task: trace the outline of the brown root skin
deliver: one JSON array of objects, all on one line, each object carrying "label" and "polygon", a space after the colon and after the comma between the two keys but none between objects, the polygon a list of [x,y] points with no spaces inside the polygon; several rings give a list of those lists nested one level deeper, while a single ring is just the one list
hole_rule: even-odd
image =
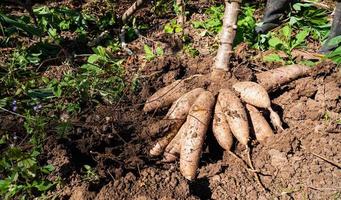
[{"label": "brown root skin", "polygon": [[161,155],[166,147],[169,143],[174,137],[180,128],[184,120],[182,120],[177,123],[173,125],[173,126],[167,134],[166,136],[160,139],[159,140],[153,147],[152,149],[151,147],[150,154],[152,156],[157,156]]},{"label": "brown root skin", "polygon": [[231,131],[240,143],[246,146],[248,142],[249,138],[249,126],[245,109],[241,101],[235,94],[235,93],[228,89],[221,89],[218,96],[217,103],[219,103],[220,104],[226,118],[230,127]]},{"label": "brown root skin", "polygon": [[245,102],[254,106],[262,108],[267,108],[271,106],[271,103],[270,98],[267,92],[262,86],[258,84],[253,82],[246,81],[244,82],[238,82],[233,85],[233,89],[239,94],[241,99]]},{"label": "brown root skin", "polygon": [[257,139],[260,143],[265,144],[270,138],[274,136],[274,134],[270,126],[266,120],[260,112],[254,106],[247,104],[246,103],[246,107],[250,115],[251,121],[253,125],[254,132]]},{"label": "brown root skin", "polygon": [[306,66],[295,64],[297,65],[292,65],[280,67],[275,69],[256,74],[257,80],[258,83],[263,86],[265,90],[270,91],[272,91],[283,85],[296,79],[300,77],[306,76],[309,74],[310,68]]},{"label": "brown root skin", "polygon": [[177,101],[174,102],[164,119],[164,120],[169,121],[173,121],[172,125],[169,128],[169,130],[166,136],[159,140],[150,151],[151,156],[157,156],[161,155],[166,147],[169,143],[174,137],[177,133],[180,128],[185,121],[191,106],[200,94],[205,91],[205,90],[201,88],[197,88],[180,97]]},{"label": "brown root skin", "polygon": [[165,117],[166,119],[170,119],[170,120],[174,119],[174,120],[178,119],[182,119],[185,120],[189,111],[191,106],[201,93],[205,91],[205,89],[201,88],[196,88],[183,95],[177,100],[175,101],[169,110]]},{"label": "brown root skin", "polygon": [[193,180],[196,175],[196,171],[198,167],[201,154],[202,148],[205,138],[206,133],[209,125],[213,108],[215,101],[214,95],[211,92],[207,91],[202,93],[197,99],[191,108],[186,122],[188,126],[185,134],[181,135],[181,140],[180,163],[180,171],[185,178],[189,180]]},{"label": "brown root skin", "polygon": [[186,79],[178,80],[167,86],[160,89],[150,97],[147,100],[144,106],[143,110],[144,112],[148,112],[165,107],[169,106],[170,105],[179,98],[186,93],[197,87],[203,87],[206,83],[207,82],[203,75],[194,75]]},{"label": "brown root skin", "polygon": [[167,146],[164,152],[164,157],[162,161],[165,162],[172,162],[176,160],[180,156],[181,144],[181,137],[187,130],[187,123],[184,123],[177,134],[173,139]]},{"label": "brown root skin", "polygon": [[213,122],[212,129],[214,135],[217,141],[221,147],[227,151],[230,151],[231,148],[233,143],[233,137],[228,123],[220,105],[218,101],[215,106]]},{"label": "brown root skin", "polygon": [[149,112],[156,109],[168,106],[171,104],[184,94],[187,92],[185,91],[181,92],[181,88],[185,87],[184,86],[184,82],[180,80],[177,80],[171,84],[159,90],[150,97],[147,100],[143,109],[144,112]]},{"label": "brown root skin", "polygon": [[284,130],[279,116],[271,107],[271,103],[270,98],[266,90],[260,85],[256,83],[252,82],[239,82],[233,85],[233,89],[239,94],[241,99],[245,102],[249,104],[253,105],[257,107],[264,108],[268,109],[270,111],[270,115],[271,121],[274,126],[277,130]]},{"label": "brown root skin", "polygon": [[270,106],[268,109],[270,112],[270,116],[271,122],[274,126],[276,129],[277,130],[283,131],[285,129],[283,129],[281,120],[278,114],[275,111],[274,112]]},{"label": "brown root skin", "polygon": [[220,38],[220,44],[215,58],[215,62],[213,68],[216,69],[221,69],[227,71],[230,69],[230,59],[233,53],[233,49],[232,49],[237,27],[237,22],[238,14],[240,10],[239,8],[240,6],[239,2],[231,2],[225,1],[225,9],[223,19],[223,24],[221,33]]}]

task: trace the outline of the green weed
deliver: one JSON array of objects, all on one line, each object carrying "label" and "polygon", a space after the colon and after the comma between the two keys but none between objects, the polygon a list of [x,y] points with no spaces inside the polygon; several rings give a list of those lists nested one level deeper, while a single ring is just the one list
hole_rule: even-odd
[{"label": "green weed", "polygon": [[0,195],[5,199],[13,199],[13,197],[19,197],[22,199],[29,199],[40,194],[43,194],[56,184],[58,182],[53,183],[50,181],[42,179],[44,176],[52,172],[55,168],[51,165],[41,165],[39,162],[39,156],[42,150],[41,147],[42,142],[45,137],[45,127],[46,123],[45,118],[38,115],[32,115],[26,112],[25,116],[24,127],[29,137],[29,143],[33,145],[33,149],[25,150],[16,143],[17,137],[15,133],[9,133],[3,136],[2,136],[0,145],[4,145],[2,149],[6,150],[2,152],[2,156],[0,160],[0,174],[2,177],[0,180]]},{"label": "green weed", "polygon": [[156,50],[154,50],[146,44],[144,46],[145,55],[145,59],[148,61],[151,61],[152,60],[158,56],[163,56],[164,53],[162,48],[158,46],[154,49]]},{"label": "green weed", "polygon": [[[320,41],[325,38],[329,28],[327,17],[327,11],[322,9],[318,9],[309,3],[295,3],[292,10],[286,23],[282,24],[281,28],[271,31],[267,34],[258,36],[254,46],[255,47],[262,50],[271,49],[284,52],[288,56],[285,58],[281,57],[276,53],[268,55],[263,58],[264,61],[273,62],[280,62],[284,64],[290,64],[295,62],[292,57],[291,52],[295,49],[302,48],[306,48],[306,41]],[[300,61],[304,63],[311,66],[315,64],[314,62],[310,61]]]},{"label": "green weed", "polygon": [[207,9],[205,13],[208,17],[209,18],[203,21],[192,21],[192,24],[194,28],[200,29],[204,29],[201,33],[202,36],[209,35],[213,36],[220,32],[222,27],[222,20],[224,12],[224,6],[222,5],[218,6],[213,6]]},{"label": "green weed", "polygon": [[96,173],[94,169],[90,166],[88,165],[84,165],[85,173],[84,171],[83,179],[86,181],[91,182],[95,182],[99,181],[99,177]]},{"label": "green weed", "polygon": [[178,23],[177,25],[177,21],[174,19],[172,20],[164,26],[164,32],[167,33],[171,34],[175,33],[179,33],[182,32],[183,29],[182,28]]},{"label": "green weed", "polygon": [[[20,133],[6,132],[0,136],[0,195],[2,199],[32,199],[38,197],[49,199],[46,193],[59,183],[59,180],[53,182],[46,179],[47,175],[54,171],[54,167],[41,159],[42,147],[47,137],[47,133],[52,134],[57,138],[67,137],[74,132],[74,128],[69,118],[74,116],[90,105],[95,105],[99,102],[111,103],[121,96],[125,87],[124,77],[123,60],[112,55],[121,48],[117,39],[113,38],[104,40],[105,46],[98,46],[92,49],[82,49],[82,53],[92,52],[82,60],[74,61],[76,52],[69,52],[71,55],[61,63],[41,65],[45,60],[56,57],[65,46],[65,33],[71,33],[78,44],[82,43],[89,32],[95,32],[116,24],[116,18],[113,12],[109,12],[98,20],[88,14],[65,7],[50,8],[45,6],[34,8],[38,21],[39,29],[35,28],[28,17],[18,17],[10,16],[0,13],[0,33],[5,37],[1,37],[0,44],[11,46],[16,45],[17,47],[0,65],[0,101],[1,115],[5,112],[10,112],[23,121],[18,125],[21,129]],[[43,75],[53,67],[61,68],[66,65],[68,70],[57,76],[52,72],[51,76]],[[85,167],[85,176],[87,180],[92,181],[98,180],[93,170]],[[16,41],[16,37],[26,37],[35,42],[29,45]],[[136,89],[138,84],[138,80],[136,80]],[[37,36],[41,37],[38,42]]]},{"label": "green weed", "polygon": [[341,64],[341,36],[338,36],[333,38],[329,41],[328,45],[334,46],[338,47],[336,49],[326,55],[326,57],[330,59],[334,62],[339,65]]}]

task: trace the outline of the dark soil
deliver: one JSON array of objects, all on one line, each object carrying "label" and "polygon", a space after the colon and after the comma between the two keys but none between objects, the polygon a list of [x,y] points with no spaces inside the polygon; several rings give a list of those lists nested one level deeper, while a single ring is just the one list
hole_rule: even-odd
[{"label": "dark soil", "polygon": [[[165,45],[167,54],[147,63],[141,54],[145,40],[138,39],[128,44],[136,54],[127,58],[125,64],[128,81],[139,72],[141,80],[140,90],[135,93],[129,92],[113,105],[99,105],[95,108],[72,120],[74,131],[65,139],[49,138],[44,146],[45,160],[55,166],[56,171],[47,178],[54,181],[59,175],[64,183],[50,194],[58,194],[59,198],[79,200],[86,199],[134,199],[138,200],[199,199],[341,199],[341,169],[331,162],[341,163],[341,124],[337,121],[341,119],[341,69],[327,62],[321,64],[307,77],[301,78],[282,87],[270,94],[274,109],[279,112],[285,125],[285,130],[277,133],[267,145],[260,144],[254,140],[251,145],[252,149],[251,155],[254,166],[260,173],[260,180],[270,192],[265,192],[256,181],[253,173],[247,170],[244,164],[221,149],[209,130],[204,148],[197,180],[189,182],[179,173],[179,163],[161,163],[159,158],[151,158],[148,153],[158,136],[149,134],[149,128],[165,115],[167,108],[154,113],[144,113],[142,110],[144,102],[158,89],[176,80],[195,74],[207,74],[214,61],[214,56],[210,47],[212,41],[199,40],[197,31],[189,28],[188,32],[200,45],[200,52],[206,52],[195,58],[175,51],[177,38],[164,35],[161,28],[145,33],[146,37]],[[254,80],[255,73],[280,66],[273,64],[266,64],[250,59],[258,52],[248,52],[247,45],[241,44],[232,63],[232,78],[240,80]],[[86,179],[83,165],[90,165],[98,175],[98,179]],[[236,143],[232,151],[245,160],[247,158],[244,147]],[[1,121],[5,126],[15,128],[16,124],[7,119]]]},{"label": "dark soil", "polygon": [[[288,84],[271,94],[273,106],[280,114],[285,124],[285,130],[279,133],[265,146],[253,141],[251,157],[256,169],[260,171],[260,180],[271,192],[264,192],[254,179],[254,174],[245,169],[244,164],[228,154],[223,152],[209,130],[197,180],[190,182],[183,178],[179,171],[178,163],[164,164],[153,158],[149,157],[148,152],[157,137],[148,134],[149,127],[160,119],[166,110],[151,114],[142,113],[142,104],[156,89],[169,83],[169,74],[177,73],[178,68],[182,66],[188,67],[188,60],[175,58],[159,58],[157,70],[163,70],[158,75],[146,78],[141,91],[138,95],[125,102],[121,102],[114,106],[100,106],[81,121],[77,132],[67,141],[52,141],[46,145],[49,161],[56,166],[64,180],[71,183],[60,189],[65,198],[82,199],[131,199],[274,199],[340,199],[341,186],[340,181],[341,176],[340,169],[331,162],[341,163],[340,144],[341,125],[336,122],[340,119],[341,103],[341,75],[339,69],[329,63],[324,63],[319,66],[307,77],[299,79]],[[81,178],[82,171],[81,167],[85,164],[90,164],[95,168],[100,177],[100,181],[89,183]],[[232,151],[246,160],[245,148],[237,143]],[[231,70],[238,74],[243,74],[244,66]],[[186,70],[184,77],[189,75]],[[153,73],[149,70],[147,74]]]}]

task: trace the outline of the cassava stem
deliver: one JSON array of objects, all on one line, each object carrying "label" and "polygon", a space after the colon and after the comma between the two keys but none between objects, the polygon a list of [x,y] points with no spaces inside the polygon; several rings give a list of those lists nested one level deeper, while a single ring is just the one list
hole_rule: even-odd
[{"label": "cassava stem", "polygon": [[130,55],[134,54],[133,53],[127,46],[127,42],[126,44],[125,39],[126,28],[125,26],[129,18],[144,4],[146,0],[137,0],[133,5],[126,10],[122,16],[122,21],[123,25],[121,29],[120,35],[119,35],[121,43],[122,48]]},{"label": "cassava stem", "polygon": [[122,21],[124,25],[130,17],[144,4],[146,0],[137,0],[133,5],[126,10],[122,16]]},{"label": "cassava stem", "polygon": [[185,15],[185,4],[184,0],[176,0],[176,5],[177,5],[179,9],[179,13],[176,14],[178,14],[177,23],[181,25],[183,28],[184,24],[185,20],[186,22]]},{"label": "cassava stem", "polygon": [[240,6],[240,2],[238,1],[234,1],[228,2],[230,1],[225,0],[225,9],[223,19],[223,26],[221,31],[220,44],[215,60],[215,62],[213,66],[213,69],[215,69],[227,71],[229,70],[230,59],[233,52],[232,47],[236,32],[237,26],[237,20]]}]

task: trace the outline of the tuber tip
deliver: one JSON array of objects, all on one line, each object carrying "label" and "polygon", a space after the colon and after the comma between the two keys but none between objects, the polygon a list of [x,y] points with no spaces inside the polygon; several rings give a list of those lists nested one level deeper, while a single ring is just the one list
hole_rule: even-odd
[{"label": "tuber tip", "polygon": [[278,114],[274,111],[273,111],[271,107],[268,108],[270,112],[270,118],[272,123],[277,130],[283,131],[285,129],[283,129],[281,120]]}]

